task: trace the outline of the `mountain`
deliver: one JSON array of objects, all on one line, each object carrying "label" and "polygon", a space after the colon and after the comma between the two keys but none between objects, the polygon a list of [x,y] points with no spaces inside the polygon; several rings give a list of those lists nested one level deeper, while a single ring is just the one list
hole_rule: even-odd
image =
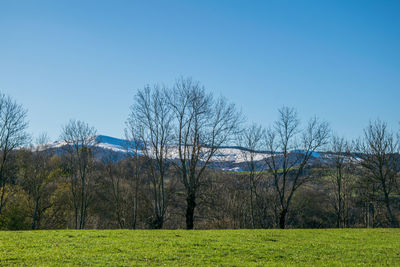
[{"label": "mountain", "polygon": [[[224,146],[219,149],[211,159],[210,167],[226,171],[248,171],[248,159],[250,159],[250,150],[236,146]],[[140,146],[140,144],[135,144],[131,141],[112,137],[103,135],[99,135],[94,138],[95,157],[102,159],[106,159],[111,156],[113,161],[117,161],[125,158],[134,152],[132,149],[136,145]],[[310,164],[314,165],[332,160],[332,154],[323,152],[315,152],[311,155]],[[270,152],[260,151],[254,154],[255,165],[257,169],[261,169],[265,164],[264,158],[272,156]],[[56,141],[51,143],[46,144],[42,149],[51,149],[61,151],[62,147],[66,145],[66,142],[62,141]],[[169,151],[169,160],[178,160],[178,146],[172,146]],[[300,154],[304,154],[304,152],[300,150],[293,150],[290,154],[294,157]],[[282,157],[280,153],[275,154],[276,158]],[[139,154],[144,154],[139,149]]]}]

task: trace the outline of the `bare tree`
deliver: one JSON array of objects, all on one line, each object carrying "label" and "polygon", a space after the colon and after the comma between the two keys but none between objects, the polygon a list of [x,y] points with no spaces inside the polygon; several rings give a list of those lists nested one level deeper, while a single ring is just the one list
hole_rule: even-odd
[{"label": "bare tree", "polygon": [[264,148],[265,134],[265,130],[261,126],[254,124],[250,126],[241,131],[238,137],[238,146],[245,148],[240,150],[243,158],[246,163],[247,167],[246,172],[247,170],[246,176],[248,180],[249,189],[250,193],[249,200],[251,223],[253,229],[256,228],[255,215],[256,212],[255,207],[255,202],[257,202],[257,189],[260,180],[263,176],[263,172],[266,167],[264,156],[261,152]]},{"label": "bare tree", "polygon": [[84,229],[86,224],[87,214],[92,187],[91,180],[91,175],[94,165],[93,151],[96,140],[96,130],[88,125],[87,123],[77,120],[70,120],[68,124],[62,128],[61,138],[66,143],[63,147],[67,160],[67,171],[69,178],[71,188],[73,207],[74,205],[74,223],[76,229]]},{"label": "bare tree", "polygon": [[21,184],[31,197],[33,202],[32,219],[32,229],[34,230],[39,228],[40,226],[42,215],[47,209],[51,207],[51,203],[49,199],[51,191],[50,188],[53,181],[54,167],[51,161],[52,154],[47,144],[49,139],[45,133],[39,136],[36,142],[36,146],[29,151],[21,150],[20,156],[18,161],[19,167],[19,175],[21,179]]},{"label": "bare tree", "polygon": [[182,183],[186,190],[186,225],[187,229],[193,229],[194,225],[194,214],[197,203],[196,200],[198,191],[205,178],[204,172],[210,161],[221,145],[228,141],[235,134],[238,125],[241,121],[241,117],[234,105],[229,103],[223,98],[214,99],[212,95],[206,93],[204,88],[199,83],[189,79],[182,79],[177,81],[173,89],[168,93],[169,101],[175,116],[175,126],[176,143],[178,151],[178,161],[175,165],[180,174]]},{"label": "bare tree", "polygon": [[132,191],[132,204],[133,202],[132,211],[132,218],[131,225],[132,229],[136,229],[137,221],[138,217],[139,193],[140,195],[142,177],[141,173],[143,172],[144,168],[143,160],[141,154],[142,147],[141,143],[140,138],[137,134],[135,127],[135,123],[129,123],[129,120],[126,124],[125,132],[125,136],[128,141],[126,145],[126,148],[130,157],[132,164],[132,171],[130,174],[129,179]]},{"label": "bare tree", "polygon": [[375,121],[370,123],[368,127],[364,131],[364,138],[358,141],[356,147],[361,164],[369,178],[378,184],[386,209],[389,222],[392,227],[398,227],[398,221],[392,209],[392,193],[394,193],[399,162],[399,156],[398,152],[399,148],[399,143],[394,136],[393,132],[389,130],[386,123],[380,120]]},{"label": "bare tree", "polygon": [[0,165],[0,216],[2,213],[5,201],[6,189],[6,185],[8,181],[7,170],[10,155],[14,149],[27,143],[29,137],[26,131],[28,124],[26,120],[27,112],[22,106],[18,104],[11,98],[3,94],[0,94]]},{"label": "bare tree", "polygon": [[158,229],[163,227],[167,206],[167,198],[165,186],[169,166],[168,159],[168,153],[171,145],[172,137],[172,115],[171,110],[163,90],[156,86],[152,89],[148,86],[139,91],[136,95],[134,103],[131,107],[131,112],[127,121],[127,130],[131,137],[135,137],[136,141],[140,140],[141,150],[147,161],[148,168],[147,169],[153,195],[154,218],[152,218],[151,227]]},{"label": "bare tree", "polygon": [[267,130],[266,144],[271,156],[266,158],[266,162],[272,173],[273,179],[273,185],[278,196],[279,204],[279,227],[283,229],[286,225],[286,219],[292,198],[297,189],[313,177],[304,171],[310,159],[314,152],[326,144],[329,134],[329,128],[327,122],[321,122],[316,118],[311,119],[304,130],[300,128],[300,121],[296,111],[292,108],[284,107],[279,110],[279,119],[275,122],[274,127]]},{"label": "bare tree", "polygon": [[103,162],[105,170],[106,181],[110,181],[109,182],[112,198],[112,202],[114,205],[118,224],[121,229],[125,227],[124,212],[123,205],[124,199],[123,180],[122,182],[123,176],[122,172],[121,164],[117,162],[117,154],[113,150],[109,150],[103,158]]},{"label": "bare tree", "polygon": [[331,150],[333,157],[333,166],[329,166],[330,168],[330,175],[329,175],[332,187],[333,201],[333,207],[334,207],[337,219],[337,227],[346,227],[349,202],[351,191],[352,177],[351,172],[351,168],[354,167],[352,159],[351,144],[342,137],[333,136],[331,142]]}]

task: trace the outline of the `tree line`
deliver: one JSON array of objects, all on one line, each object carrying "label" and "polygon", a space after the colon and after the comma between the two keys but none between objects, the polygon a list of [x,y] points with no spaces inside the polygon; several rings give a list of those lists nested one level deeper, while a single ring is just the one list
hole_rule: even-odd
[{"label": "tree line", "polygon": [[[58,147],[49,146],[47,135],[42,135],[30,146],[31,138],[27,133],[27,111],[10,97],[2,94],[0,100],[0,229],[58,229],[63,228],[86,229],[126,228],[131,229],[165,229],[279,228],[386,227],[398,227],[400,216],[400,136],[382,120],[371,121],[357,141],[333,135],[328,123],[316,117],[302,123],[295,109],[287,107],[279,108],[277,120],[268,127],[256,124],[248,125],[237,107],[222,97],[216,97],[210,93],[197,81],[181,78],[171,87],[157,85],[144,87],[136,92],[125,127],[127,156],[123,158],[111,150],[104,150],[101,157],[97,156],[96,129],[79,120],[71,120],[62,128]],[[240,147],[246,171],[230,172],[215,168],[220,149],[225,145],[234,145]]]}]

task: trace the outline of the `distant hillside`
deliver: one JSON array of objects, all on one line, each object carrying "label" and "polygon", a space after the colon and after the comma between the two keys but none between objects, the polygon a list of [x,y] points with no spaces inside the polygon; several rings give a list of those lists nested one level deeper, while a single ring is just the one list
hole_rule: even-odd
[{"label": "distant hillside", "polygon": [[[248,160],[250,157],[250,152],[248,149],[236,146],[224,146],[217,150],[219,151],[212,157],[210,167],[226,171],[248,171]],[[103,135],[98,135],[95,139],[96,141],[94,146],[96,147],[95,154],[96,157],[105,159],[111,156],[113,160],[117,161],[123,159],[132,154],[135,144],[130,141]],[[332,153],[314,152],[310,160],[310,164],[312,165],[329,162],[332,158]],[[255,152],[254,160],[255,159],[257,169],[265,168],[265,158],[270,157],[271,153],[263,151]],[[56,141],[46,145],[46,149],[60,149],[67,144],[62,141]],[[170,148],[169,158],[172,160],[178,160],[178,146],[174,146]],[[291,152],[293,157],[303,153],[301,150],[295,150]],[[280,154],[274,155],[279,158]],[[140,150],[138,154],[142,154]]]}]

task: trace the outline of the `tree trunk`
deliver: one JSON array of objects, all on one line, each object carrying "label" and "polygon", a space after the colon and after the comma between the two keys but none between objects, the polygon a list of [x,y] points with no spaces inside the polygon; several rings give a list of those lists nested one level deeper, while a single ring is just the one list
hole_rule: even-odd
[{"label": "tree trunk", "polygon": [[342,187],[341,170],[339,170],[339,174],[337,174],[341,177],[338,180],[338,210],[337,227],[339,228],[341,227],[342,217]]},{"label": "tree trunk", "polygon": [[135,177],[135,188],[134,193],[135,191],[134,200],[133,218],[132,225],[132,229],[136,229],[137,219],[138,205],[138,201],[139,183],[139,175],[138,168],[139,170],[138,163],[138,159],[136,159]]},{"label": "tree trunk", "polygon": [[132,227],[132,229],[136,229],[137,219],[138,202],[138,194],[137,189],[135,189],[135,193],[133,209]]},{"label": "tree trunk", "polygon": [[5,183],[2,182],[1,189],[0,205],[0,216],[2,213],[2,211],[4,203],[5,187]]},{"label": "tree trunk", "polygon": [[151,228],[154,229],[162,229],[164,220],[165,219],[161,216],[156,216],[152,222]]},{"label": "tree trunk", "polygon": [[135,211],[134,212],[132,223],[132,227],[131,225],[132,229],[136,229],[137,219]]},{"label": "tree trunk", "polygon": [[[250,176],[250,206],[251,222],[252,228],[255,229],[255,222],[254,207],[253,198],[254,193],[252,192],[256,191],[253,189],[255,188],[254,183],[254,178],[252,173]],[[252,166],[252,171],[254,171],[254,166]]]},{"label": "tree trunk", "polygon": [[395,228],[398,227],[398,224],[396,219],[392,212],[390,205],[390,202],[389,195],[385,189],[384,193],[385,197],[385,201],[386,207],[389,217],[391,225],[391,227]]},{"label": "tree trunk", "polygon": [[287,209],[283,209],[280,214],[279,221],[279,225],[280,229],[285,229],[286,223],[286,221]]},{"label": "tree trunk", "polygon": [[194,212],[196,205],[195,193],[189,192],[186,200],[187,200],[186,220],[186,227],[189,231],[190,230],[194,228]]},{"label": "tree trunk", "polygon": [[117,212],[116,210],[117,214],[117,219],[119,226],[120,229],[123,229],[124,227],[123,220],[122,222],[121,214],[120,205],[117,204]]},{"label": "tree trunk", "polygon": [[37,228],[38,222],[38,213],[39,199],[36,199],[35,202],[34,212],[33,215],[32,230],[35,230]]},{"label": "tree trunk", "polygon": [[77,205],[79,204],[74,203],[74,213],[75,225],[75,229],[79,229],[78,226],[79,226],[78,221],[78,207]]},{"label": "tree trunk", "polygon": [[343,214],[342,205],[342,200],[340,196],[339,195],[337,210],[337,228],[341,228],[343,227],[342,220],[343,222],[342,217],[342,212]]},{"label": "tree trunk", "polygon": [[85,210],[85,178],[82,177],[81,180],[81,199],[80,216],[80,229],[84,229]]}]

